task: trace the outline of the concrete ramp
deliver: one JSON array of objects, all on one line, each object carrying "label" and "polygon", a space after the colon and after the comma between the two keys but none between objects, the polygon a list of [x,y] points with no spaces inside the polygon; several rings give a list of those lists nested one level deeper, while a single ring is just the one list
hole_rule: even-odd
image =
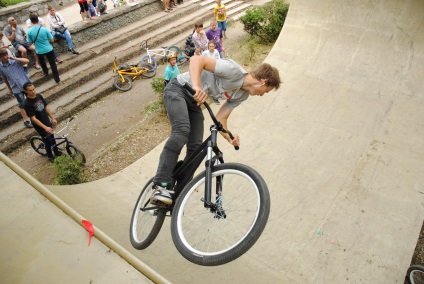
[{"label": "concrete ramp", "polygon": [[234,151],[221,140],[226,160],[249,164],[263,175],[271,191],[271,214],[267,227],[258,242],[247,254],[229,264],[217,267],[201,267],[190,263],[180,256],[173,245],[167,220],[157,240],[143,252],[132,249],[128,234],[132,210],[137,197],[144,184],[155,172],[163,143],[131,166],[107,178],[86,184],[64,187],[48,186],[54,193],[118,243],[170,281],[176,283],[401,283],[412,256],[424,217],[424,146],[424,2],[420,0],[330,1],[292,0],[287,20],[278,40],[266,61],[279,68],[284,82],[282,89],[259,98],[251,98],[232,113],[229,126],[231,130],[241,136],[241,151]]}]

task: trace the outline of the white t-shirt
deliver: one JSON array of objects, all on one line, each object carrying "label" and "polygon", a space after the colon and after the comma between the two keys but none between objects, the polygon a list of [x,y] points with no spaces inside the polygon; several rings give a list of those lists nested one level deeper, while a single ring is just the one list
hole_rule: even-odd
[{"label": "white t-shirt", "polygon": [[[30,19],[29,18],[26,22],[27,27],[28,29],[32,27],[33,25]],[[42,18],[38,17],[38,23],[40,26],[44,26],[44,20]]]},{"label": "white t-shirt", "polygon": [[217,59],[220,59],[221,58],[219,53],[215,48],[213,53],[212,53],[208,50],[203,51],[202,54],[203,56],[210,57]]}]

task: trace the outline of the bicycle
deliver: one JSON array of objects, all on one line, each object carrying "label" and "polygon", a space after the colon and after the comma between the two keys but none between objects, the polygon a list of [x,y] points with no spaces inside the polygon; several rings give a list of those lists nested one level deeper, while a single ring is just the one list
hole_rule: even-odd
[{"label": "bicycle", "polygon": [[412,265],[408,268],[407,273],[405,283],[414,284],[423,284],[424,282],[424,266],[420,265]]},{"label": "bicycle", "polygon": [[117,63],[116,56],[113,63],[113,72],[119,75],[115,78],[114,83],[115,88],[122,91],[129,91],[132,87],[132,81],[139,77],[139,76],[147,78],[153,78],[156,74],[156,69],[151,65],[146,63],[141,65],[141,67],[136,64],[128,65],[122,65],[118,66]]},{"label": "bicycle", "polygon": [[[69,132],[66,133],[52,139],[52,152],[54,147],[56,147],[63,152],[65,150],[72,159],[81,161],[84,165],[86,163],[86,159],[84,154],[70,141],[68,140]],[[30,143],[32,147],[36,152],[42,156],[47,156],[47,152],[45,146],[43,138],[40,136],[34,136],[30,138]],[[53,133],[57,135],[68,128],[69,123],[75,118],[73,117],[67,121],[67,123],[60,131]]]},{"label": "bicycle", "polygon": [[[156,238],[162,226],[166,216],[171,216],[171,231],[173,242],[180,254],[188,260],[199,265],[209,266],[222,265],[238,258],[251,248],[258,239],[263,231],[268,220],[270,209],[270,197],[267,185],[261,175],[249,166],[237,163],[224,163],[223,154],[218,147],[217,142],[218,132],[222,131],[233,137],[230,131],[226,130],[214,115],[206,101],[204,105],[208,111],[214,123],[210,128],[211,134],[192,155],[184,161],[179,161],[173,171],[171,187],[175,192],[172,205],[165,207],[150,205],[150,198],[152,194],[153,178],[149,180],[142,190],[138,198],[133,211],[130,227],[130,240],[133,247],[140,250],[148,247]],[[195,172],[206,156],[205,170],[193,178]],[[186,84],[184,86],[189,93],[194,94],[194,90]]]},{"label": "bicycle", "polygon": [[167,47],[163,47],[156,49],[149,49],[148,46],[148,41],[152,39],[152,37],[149,37],[142,46],[141,49],[146,49],[147,53],[147,55],[143,56],[141,60],[141,65],[146,64],[151,64],[156,70],[157,66],[157,61],[154,56],[159,56],[162,60],[164,64],[167,60],[169,53],[173,52],[177,57],[177,63],[176,61],[177,66],[180,66],[184,64],[190,60],[187,56],[183,55],[181,49],[176,46]]}]

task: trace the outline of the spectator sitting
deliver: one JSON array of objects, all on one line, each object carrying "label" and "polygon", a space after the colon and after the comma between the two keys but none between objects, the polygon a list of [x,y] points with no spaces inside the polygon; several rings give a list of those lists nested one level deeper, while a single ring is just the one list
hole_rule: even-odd
[{"label": "spectator sitting", "polygon": [[216,43],[213,41],[209,41],[208,46],[208,50],[203,51],[202,55],[207,57],[211,57],[216,59],[220,59],[220,57],[219,53],[216,49]]},{"label": "spectator sitting", "polygon": [[15,57],[15,55],[8,47],[7,45],[6,47],[3,41],[4,34],[1,30],[0,32],[0,48],[4,48],[7,52],[10,57]]},{"label": "spectator sitting", "polygon": [[88,5],[88,11],[90,15],[91,16],[93,17],[97,15],[96,8],[94,5],[94,1],[93,0],[89,0],[87,1]]},{"label": "spectator sitting", "polygon": [[[9,17],[8,20],[8,25],[4,28],[3,32],[16,50],[20,52],[22,58],[27,58],[27,51],[35,52],[35,46],[28,43],[25,32],[23,28],[17,25],[16,19]],[[36,70],[41,68],[38,61],[38,57],[34,53],[35,66]],[[26,63],[23,67],[27,67]]]},{"label": "spectator sitting", "polygon": [[56,30],[58,28],[65,25],[65,21],[61,15],[57,12],[55,12],[55,9],[49,5],[48,10],[47,19],[50,25],[50,28],[52,36],[66,40],[68,48],[68,51],[72,52],[74,54],[79,54],[79,52],[74,49],[71,36],[67,28],[63,33],[62,33]]}]

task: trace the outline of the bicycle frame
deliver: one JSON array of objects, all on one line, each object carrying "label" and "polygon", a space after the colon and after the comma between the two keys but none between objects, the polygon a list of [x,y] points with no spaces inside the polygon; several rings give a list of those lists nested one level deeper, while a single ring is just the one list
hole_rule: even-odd
[{"label": "bicycle frame", "polygon": [[[212,193],[212,169],[216,162],[218,164],[224,163],[223,154],[220,150],[217,145],[218,132],[221,131],[228,133],[231,137],[233,139],[232,133],[224,129],[221,123],[217,120],[208,104],[204,101],[204,105],[210,114],[214,124],[210,127],[211,135],[201,144],[197,150],[193,153],[184,161],[178,162],[173,172],[171,188],[175,190],[174,199],[175,200],[187,184],[193,177],[195,172],[206,156],[205,167],[205,176],[206,180],[205,185],[205,192],[203,200],[205,208],[210,208],[213,213],[219,206],[222,186],[221,185],[222,181],[221,178],[217,178],[216,188],[217,202],[213,203],[211,199]],[[163,209],[163,207],[154,206],[141,209],[143,211],[150,210]],[[184,86],[190,93],[194,92],[189,85],[185,84]],[[169,208],[164,208],[172,212],[172,206]],[[238,151],[238,146],[234,148]],[[145,204],[146,207],[149,204]]]},{"label": "bicycle frame", "polygon": [[123,77],[123,75],[127,75],[131,76],[131,79],[134,79],[140,76],[145,73],[147,73],[149,69],[147,68],[139,67],[135,65],[117,66],[116,56],[113,63],[113,72],[115,72],[120,76],[120,80],[123,82],[125,81]]}]

